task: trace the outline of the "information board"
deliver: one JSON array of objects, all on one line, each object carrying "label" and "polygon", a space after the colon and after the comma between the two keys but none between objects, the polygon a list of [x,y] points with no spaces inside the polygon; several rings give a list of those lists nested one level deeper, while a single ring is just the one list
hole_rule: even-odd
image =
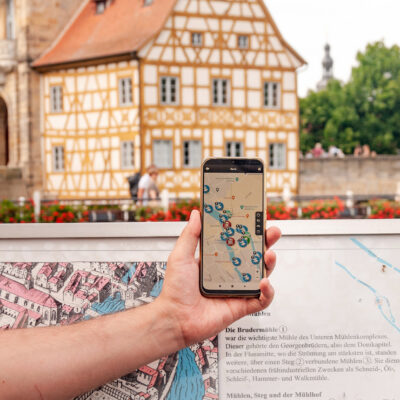
[{"label": "information board", "polygon": [[[175,354],[149,364],[130,374],[82,396],[78,399],[164,399],[168,400],[314,398],[333,400],[400,400],[400,340],[400,224],[396,221],[288,221],[273,224],[280,227],[284,235],[277,245],[278,264],[271,280],[276,292],[275,301],[267,311],[241,319],[219,335]],[[0,226],[0,328],[7,329],[66,324],[145,304],[153,300],[161,290],[168,255],[183,227],[183,223],[105,224]]]}]

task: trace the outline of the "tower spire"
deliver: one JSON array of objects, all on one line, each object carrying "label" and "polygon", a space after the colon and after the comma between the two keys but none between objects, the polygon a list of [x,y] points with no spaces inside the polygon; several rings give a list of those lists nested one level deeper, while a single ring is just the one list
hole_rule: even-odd
[{"label": "tower spire", "polygon": [[323,76],[321,81],[317,84],[317,88],[318,90],[322,90],[326,88],[329,81],[334,78],[333,75],[333,68],[334,62],[330,54],[330,45],[326,43],[325,48],[325,55],[322,62],[323,70]]}]

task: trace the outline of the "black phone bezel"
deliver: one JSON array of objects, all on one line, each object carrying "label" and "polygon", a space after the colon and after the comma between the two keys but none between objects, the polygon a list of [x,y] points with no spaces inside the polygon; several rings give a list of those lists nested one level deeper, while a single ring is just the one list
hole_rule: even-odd
[{"label": "black phone bezel", "polygon": [[[204,177],[206,173],[262,173],[264,176],[265,170],[264,164],[261,159],[253,158],[242,158],[230,157],[228,158],[210,158],[204,161],[202,166],[201,183],[201,193],[202,197],[201,206],[201,218],[202,228],[204,225],[204,200],[203,196],[204,182]],[[203,276],[203,229],[201,230],[200,245],[200,290],[203,295],[210,297],[260,297],[260,290],[209,290],[204,287]],[[264,260],[265,246],[265,180],[263,177],[262,182],[262,209],[264,213],[263,230],[263,240],[262,275],[260,281],[265,275],[265,262]]]}]

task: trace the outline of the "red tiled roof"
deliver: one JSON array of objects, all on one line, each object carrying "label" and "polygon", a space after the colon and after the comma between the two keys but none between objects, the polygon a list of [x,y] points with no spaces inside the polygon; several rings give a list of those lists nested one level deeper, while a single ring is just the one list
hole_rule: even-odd
[{"label": "red tiled roof", "polygon": [[13,266],[15,268],[31,270],[33,266],[33,263],[14,263]]},{"label": "red tiled roof", "polygon": [[46,276],[47,278],[52,274],[54,269],[56,268],[57,264],[55,263],[45,263],[40,270],[38,274],[38,275],[42,274]]},{"label": "red tiled roof", "polygon": [[96,14],[95,1],[89,0],[64,32],[42,56],[33,63],[33,67],[40,67],[119,55],[135,52],[141,48],[161,30],[174,6],[177,0],[155,0],[151,6],[143,6],[143,0],[113,0],[102,14]]},{"label": "red tiled roof", "polygon": [[8,279],[3,276],[0,276],[0,289],[13,294],[17,296],[25,299],[37,304],[47,307],[53,308],[57,308],[57,304],[55,300],[51,296],[36,289],[32,289],[28,290],[22,285],[12,280]]}]

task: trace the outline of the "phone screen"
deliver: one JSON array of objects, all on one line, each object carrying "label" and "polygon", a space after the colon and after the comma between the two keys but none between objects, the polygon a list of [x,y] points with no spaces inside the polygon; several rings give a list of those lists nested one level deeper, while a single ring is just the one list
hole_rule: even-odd
[{"label": "phone screen", "polygon": [[203,178],[203,222],[202,265],[203,289],[211,291],[221,292],[240,291],[257,291],[263,275],[264,222],[263,224],[264,195],[263,174],[261,168],[261,172],[208,172],[204,169]]}]

